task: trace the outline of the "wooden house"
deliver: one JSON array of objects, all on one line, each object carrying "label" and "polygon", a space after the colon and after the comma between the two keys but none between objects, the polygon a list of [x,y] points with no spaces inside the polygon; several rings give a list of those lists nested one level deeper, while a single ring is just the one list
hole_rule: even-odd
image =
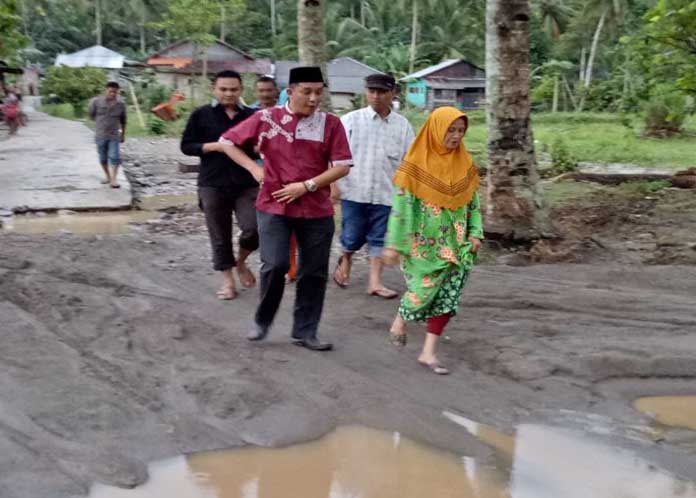
[{"label": "wooden house", "polygon": [[430,110],[443,106],[454,106],[463,110],[477,109],[484,104],[486,79],[484,70],[462,59],[452,59],[405,76],[400,81],[406,84],[405,97],[406,101],[413,106]]},{"label": "wooden house", "polygon": [[181,40],[151,55],[147,61],[147,65],[154,69],[160,83],[186,95],[190,92],[190,82],[192,75],[202,75],[205,69],[206,73],[211,76],[222,70],[233,70],[243,74],[249,74],[262,75],[271,73],[272,67],[270,60],[266,59],[258,59],[226,43],[219,40],[208,46],[193,61],[194,43],[189,40]]}]

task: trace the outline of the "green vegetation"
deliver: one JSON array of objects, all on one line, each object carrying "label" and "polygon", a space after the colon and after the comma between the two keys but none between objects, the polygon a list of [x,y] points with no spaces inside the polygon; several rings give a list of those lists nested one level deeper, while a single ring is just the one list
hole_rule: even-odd
[{"label": "green vegetation", "polygon": [[[641,116],[624,116],[616,114],[586,113],[542,113],[533,115],[532,122],[537,154],[544,150],[553,150],[553,144],[561,139],[569,157],[578,162],[625,163],[670,169],[682,169],[696,165],[696,118],[692,117],[685,122],[685,134],[662,139],[644,137]],[[472,153],[480,166],[485,166],[487,131],[485,121],[481,113],[471,113],[470,124],[465,140],[467,147]],[[421,120],[409,116],[415,128]]]},{"label": "green vegetation", "polygon": [[87,100],[102,92],[107,82],[107,77],[105,72],[99,69],[91,68],[73,68],[65,66],[49,68],[41,86],[42,94],[46,96],[54,95],[63,103],[71,104],[76,117],[84,116]]}]

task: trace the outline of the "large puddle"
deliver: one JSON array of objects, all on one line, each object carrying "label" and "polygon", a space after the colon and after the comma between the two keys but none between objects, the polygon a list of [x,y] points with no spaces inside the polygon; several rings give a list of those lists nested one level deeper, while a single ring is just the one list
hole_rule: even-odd
[{"label": "large puddle", "polygon": [[69,233],[77,235],[119,235],[131,233],[132,227],[131,223],[143,222],[157,219],[162,215],[161,211],[174,207],[178,207],[198,202],[196,195],[161,195],[141,198],[138,202],[139,210],[99,212],[61,212],[39,216],[31,214],[2,218],[2,231],[33,235],[52,235],[64,233]]},{"label": "large puddle", "polygon": [[538,425],[522,425],[510,436],[452,413],[444,413],[447,418],[495,449],[501,457],[498,467],[483,465],[472,458],[440,451],[412,441],[398,434],[351,426],[340,428],[318,441],[280,449],[245,448],[236,450],[209,452],[157,462],[149,466],[150,478],[146,484],[133,490],[126,490],[95,484],[89,498],[431,498],[696,498],[696,484],[679,479],[630,451],[613,447],[570,431]]},{"label": "large puddle", "polygon": [[655,396],[653,397],[644,397],[635,401],[634,405],[636,409],[653,417],[661,424],[669,426],[686,428],[696,430],[696,396]]}]

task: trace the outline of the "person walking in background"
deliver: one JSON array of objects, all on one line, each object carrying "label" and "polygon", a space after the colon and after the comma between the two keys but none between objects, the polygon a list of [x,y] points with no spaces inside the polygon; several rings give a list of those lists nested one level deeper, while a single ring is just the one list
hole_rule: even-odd
[{"label": "person walking in background", "polygon": [[[261,269],[260,301],[248,339],[253,341],[265,339],[274,320],[283,296],[289,264],[289,248],[292,233],[296,235],[300,258],[292,334],[297,345],[316,351],[332,350],[332,344],[319,341],[317,335],[324,302],[330,253],[334,231],[334,211],[330,196],[330,184],[349,173],[352,159],[345,131],[339,118],[319,109],[325,84],[319,67],[300,67],[290,70],[289,102],[285,106],[262,110],[221,136],[228,156],[263,180],[257,202],[260,243]],[[255,147],[263,157],[263,167],[258,166],[242,149],[243,145]]]},{"label": "person walking in background", "polygon": [[390,330],[391,342],[397,346],[403,346],[407,343],[406,322],[427,321],[427,334],[418,362],[440,375],[450,373],[436,357],[437,341],[451,317],[457,313],[461,296],[478,253],[483,235],[478,189],[480,181],[478,171],[462,141],[468,126],[468,119],[465,114],[453,107],[442,107],[433,111],[419,133],[393,179],[397,188],[389,221],[387,240],[383,256],[386,263],[394,265],[401,257],[401,265],[408,288]]},{"label": "person walking in background", "polygon": [[398,293],[384,286],[382,280],[383,267],[381,258],[393,194],[392,177],[414,138],[414,131],[408,120],[391,109],[391,104],[396,92],[396,81],[392,76],[384,74],[373,74],[365,79],[368,106],[344,115],[341,120],[346,130],[354,162],[352,174],[340,180],[334,188],[334,197],[341,199],[342,228],[340,237],[343,253],[334,272],[333,278],[336,284],[343,288],[348,288],[353,256],[367,241],[369,249],[370,269],[367,294],[389,299],[397,297]]},{"label": "person walking in background", "polygon": [[8,88],[2,104],[3,119],[9,128],[9,135],[11,136],[16,134],[20,124],[20,104],[17,95]]},{"label": "person walking in background", "polygon": [[95,139],[100,163],[105,175],[104,184],[110,184],[112,188],[120,188],[117,178],[118,169],[121,163],[120,154],[120,144],[124,142],[127,119],[127,110],[125,101],[119,95],[120,85],[116,82],[112,81],[107,83],[104,95],[93,98],[90,103],[88,112],[89,118],[95,121]]},{"label": "person walking in background", "polygon": [[[217,73],[213,82],[214,103],[197,108],[190,117],[181,140],[181,150],[184,154],[201,158],[198,180],[199,203],[205,215],[212,251],[214,270],[222,273],[222,285],[217,294],[219,300],[232,300],[238,295],[232,268],[237,267],[238,278],[244,287],[252,288],[257,280],[247,264],[247,257],[258,248],[258,238],[255,203],[259,185],[251,173],[227,157],[219,140],[224,132],[253,115],[255,111],[240,104],[240,98],[243,90],[241,78],[238,72],[228,70]],[[233,252],[233,212],[241,229],[237,258]]]},{"label": "person walking in background", "polygon": [[261,76],[255,81],[254,90],[257,101],[251,107],[255,110],[259,110],[271,108],[276,106],[278,101],[279,91],[276,81],[272,76]]}]

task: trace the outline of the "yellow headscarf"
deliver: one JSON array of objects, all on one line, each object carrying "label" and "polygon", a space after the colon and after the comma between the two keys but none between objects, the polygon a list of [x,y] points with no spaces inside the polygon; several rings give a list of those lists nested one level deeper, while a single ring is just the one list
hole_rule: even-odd
[{"label": "yellow headscarf", "polygon": [[449,209],[457,209],[469,203],[478,189],[480,181],[479,174],[471,156],[462,142],[457,149],[452,150],[445,148],[444,141],[448,129],[456,119],[464,118],[468,127],[468,118],[464,113],[453,107],[440,107],[433,111],[420,131],[401,164],[394,177],[394,184],[409,191],[422,201]]}]

